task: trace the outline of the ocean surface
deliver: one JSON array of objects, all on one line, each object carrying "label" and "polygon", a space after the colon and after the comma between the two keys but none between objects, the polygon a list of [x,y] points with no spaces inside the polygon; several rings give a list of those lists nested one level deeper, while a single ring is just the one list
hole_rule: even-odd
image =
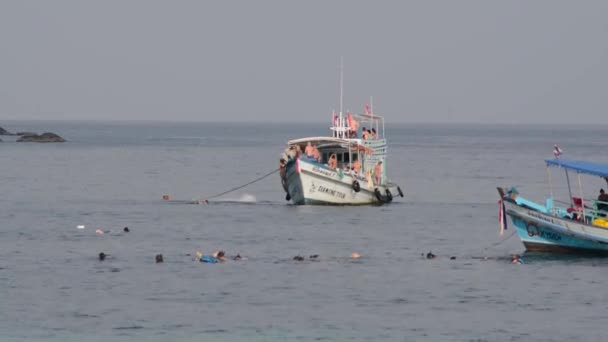
[{"label": "ocean surface", "polygon": [[[12,137],[1,137],[0,153],[0,341],[294,341],[605,341],[608,312],[608,258],[523,255],[524,265],[511,265],[510,254],[525,252],[512,227],[499,237],[496,186],[517,186],[524,197],[542,201],[549,190],[544,159],[552,158],[553,144],[559,143],[567,158],[608,161],[606,126],[386,125],[389,142],[388,175],[405,190],[405,196],[386,206],[352,207],[294,206],[287,203],[277,174],[234,192],[211,200],[209,205],[187,204],[191,199],[204,199],[253,180],[277,168],[279,155],[288,139],[329,133],[325,124],[263,124],[31,121],[2,121],[0,125],[10,131],[52,131],[69,140],[61,144],[16,143]],[[238,253],[247,260],[206,265],[192,260],[198,249],[208,254],[220,248],[231,257]],[[594,178],[583,182],[586,197],[595,197],[605,181]],[[553,191],[567,198],[560,170],[552,170]],[[320,255],[317,260],[293,261],[294,256]],[[439,257],[429,261],[421,255],[431,251]],[[154,255],[163,254],[165,263],[155,264]],[[353,251],[363,256],[355,261],[348,259]],[[105,261],[98,261],[100,251],[109,255]],[[162,195],[170,195],[175,201],[162,201]]]}]

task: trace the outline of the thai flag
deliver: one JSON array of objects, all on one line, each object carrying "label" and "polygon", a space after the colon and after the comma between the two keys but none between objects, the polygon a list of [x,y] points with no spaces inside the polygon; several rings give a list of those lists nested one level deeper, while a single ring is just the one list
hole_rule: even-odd
[{"label": "thai flag", "polygon": [[499,218],[500,232],[501,237],[506,229],[507,231],[507,221],[505,213],[505,206],[503,200],[499,200],[498,202],[499,206]]},{"label": "thai flag", "polygon": [[369,104],[366,104],[365,107],[365,114],[368,114],[369,116],[370,112]]},{"label": "thai flag", "polygon": [[563,152],[561,148],[556,144],[554,145],[554,149],[553,153],[555,157],[555,158],[559,158],[559,157]]}]

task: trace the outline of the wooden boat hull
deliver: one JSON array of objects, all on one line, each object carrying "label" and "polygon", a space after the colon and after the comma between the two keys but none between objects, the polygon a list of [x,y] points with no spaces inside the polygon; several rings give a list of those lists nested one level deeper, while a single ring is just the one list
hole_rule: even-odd
[{"label": "wooden boat hull", "polygon": [[600,254],[608,254],[608,229],[565,218],[561,218],[523,207],[512,202],[505,201],[505,207],[507,215],[511,218],[512,223],[527,251],[538,252]]}]

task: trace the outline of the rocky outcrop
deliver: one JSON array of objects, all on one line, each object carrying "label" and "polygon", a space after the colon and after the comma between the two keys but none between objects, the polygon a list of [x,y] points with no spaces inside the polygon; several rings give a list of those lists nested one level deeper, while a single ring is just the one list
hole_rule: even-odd
[{"label": "rocky outcrop", "polygon": [[55,142],[65,142],[65,139],[54,133],[48,132],[47,132],[40,135],[34,134],[25,134],[20,137],[17,141],[18,142],[38,142],[42,143]]}]

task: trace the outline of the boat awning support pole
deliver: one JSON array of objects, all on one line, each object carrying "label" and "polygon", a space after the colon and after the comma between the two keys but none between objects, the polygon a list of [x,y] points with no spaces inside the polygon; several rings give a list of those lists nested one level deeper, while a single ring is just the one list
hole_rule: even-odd
[{"label": "boat awning support pole", "polygon": [[550,168],[548,167],[546,167],[547,172],[548,176],[548,180],[550,193],[551,198],[553,199],[553,189],[551,175]]},{"label": "boat awning support pole", "polygon": [[573,203],[571,187],[569,177],[568,171],[566,168],[565,171],[567,182],[569,194],[569,200],[572,208],[573,206],[574,208],[574,203]]},{"label": "boat awning support pole", "polygon": [[587,221],[584,219],[586,218],[585,213],[585,207],[584,202],[582,185],[580,173],[578,173],[577,177],[578,175],[579,190],[581,201],[581,207],[583,222]]}]

